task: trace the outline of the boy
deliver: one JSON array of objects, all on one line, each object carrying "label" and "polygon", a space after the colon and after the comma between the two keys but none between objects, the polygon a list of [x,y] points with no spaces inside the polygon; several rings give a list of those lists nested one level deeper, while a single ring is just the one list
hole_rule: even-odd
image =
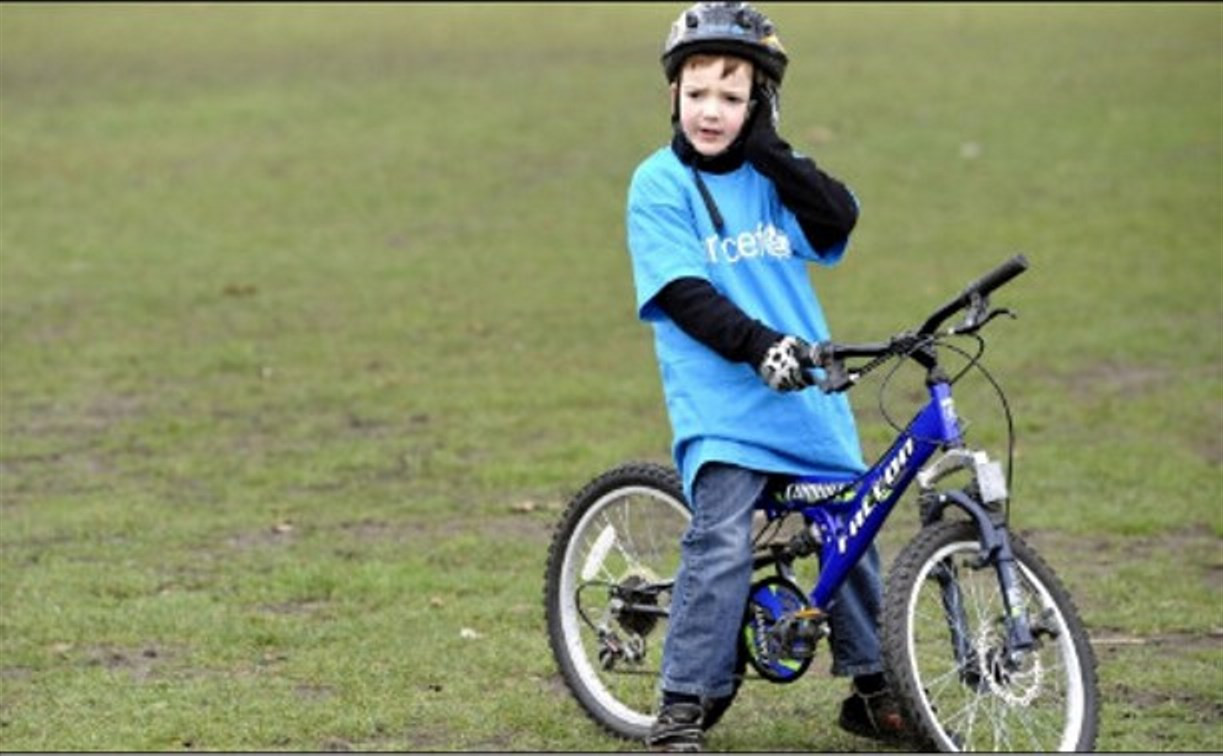
[{"label": "boy", "polygon": [[[751,507],[773,475],[819,474],[852,480],[866,468],[846,397],[801,390],[812,385],[807,344],[830,336],[807,274],[807,260],[831,265],[842,257],[859,212],[852,192],[788,146],[776,133],[777,94],[788,60],[770,21],[747,3],[698,3],[679,16],[666,42],[662,62],[672,95],[673,142],[647,158],[634,173],[628,196],[627,222],[639,317],[652,325],[673,436],[673,453],[694,516],[681,544],[682,561],[673,593],[669,628],[663,651],[661,709],[647,742],[660,750],[701,750],[704,713],[733,694],[737,635],[751,582]],[[858,734],[879,738],[901,735],[904,726],[884,681],[876,626],[881,596],[878,555],[873,548],[860,561],[830,611],[833,674],[853,677],[852,694],[841,707],[840,726]]]}]

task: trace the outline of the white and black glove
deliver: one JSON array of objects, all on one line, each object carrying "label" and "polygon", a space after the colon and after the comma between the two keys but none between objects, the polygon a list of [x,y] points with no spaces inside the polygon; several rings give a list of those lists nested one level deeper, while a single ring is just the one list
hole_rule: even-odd
[{"label": "white and black glove", "polygon": [[785,392],[801,390],[815,385],[815,378],[808,371],[815,367],[811,354],[811,346],[794,335],[786,335],[771,345],[758,366],[758,373],[768,386],[776,391]]}]

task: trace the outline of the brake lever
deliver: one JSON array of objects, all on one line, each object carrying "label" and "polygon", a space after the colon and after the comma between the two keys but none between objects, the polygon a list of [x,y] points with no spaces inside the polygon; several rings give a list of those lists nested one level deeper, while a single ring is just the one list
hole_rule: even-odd
[{"label": "brake lever", "polygon": [[824,370],[825,378],[815,378],[815,386],[826,394],[839,393],[847,390],[855,385],[860,375],[857,371],[847,371],[843,361],[838,359],[824,360],[823,364],[818,365]]},{"label": "brake lever", "polygon": [[988,295],[982,296],[978,292],[974,291],[971,297],[961,328],[973,329],[979,327],[985,323],[989,316],[989,311],[990,305]]},{"label": "brake lever", "polygon": [[1019,319],[1017,313],[1007,308],[996,308],[983,315],[970,313],[970,317],[968,317],[962,325],[949,329],[949,335],[962,335],[975,333],[980,330],[991,321],[996,318],[1004,315],[1013,320]]},{"label": "brake lever", "polygon": [[813,385],[826,394],[841,393],[855,386],[859,379],[870,370],[865,368],[847,369],[843,358],[836,353],[834,345],[830,342],[822,342],[811,345],[809,356],[813,367],[822,369],[824,373],[824,378],[813,377]]}]

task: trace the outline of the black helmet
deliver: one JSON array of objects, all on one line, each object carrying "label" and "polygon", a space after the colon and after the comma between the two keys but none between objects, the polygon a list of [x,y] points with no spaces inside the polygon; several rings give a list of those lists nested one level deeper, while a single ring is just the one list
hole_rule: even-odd
[{"label": "black helmet", "polygon": [[665,44],[661,60],[667,80],[674,83],[684,59],[695,53],[735,55],[751,61],[759,71],[780,85],[787,65],[788,59],[771,21],[747,2],[701,2],[682,12],[673,24]]}]

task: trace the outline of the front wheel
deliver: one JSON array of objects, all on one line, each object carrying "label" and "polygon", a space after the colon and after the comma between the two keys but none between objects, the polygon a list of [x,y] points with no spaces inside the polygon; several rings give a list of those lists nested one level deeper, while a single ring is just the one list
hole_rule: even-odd
[{"label": "front wheel", "polygon": [[889,576],[885,594],[882,627],[883,652],[897,697],[918,737],[940,751],[990,750],[1032,752],[1092,750],[1099,722],[1096,664],[1087,634],[1071,598],[1051,568],[1018,536],[1010,534],[1023,603],[1029,613],[1036,645],[1018,664],[1004,660],[1005,611],[996,571],[991,564],[981,564],[977,529],[970,521],[947,521],[925,528],[898,555]]}]

